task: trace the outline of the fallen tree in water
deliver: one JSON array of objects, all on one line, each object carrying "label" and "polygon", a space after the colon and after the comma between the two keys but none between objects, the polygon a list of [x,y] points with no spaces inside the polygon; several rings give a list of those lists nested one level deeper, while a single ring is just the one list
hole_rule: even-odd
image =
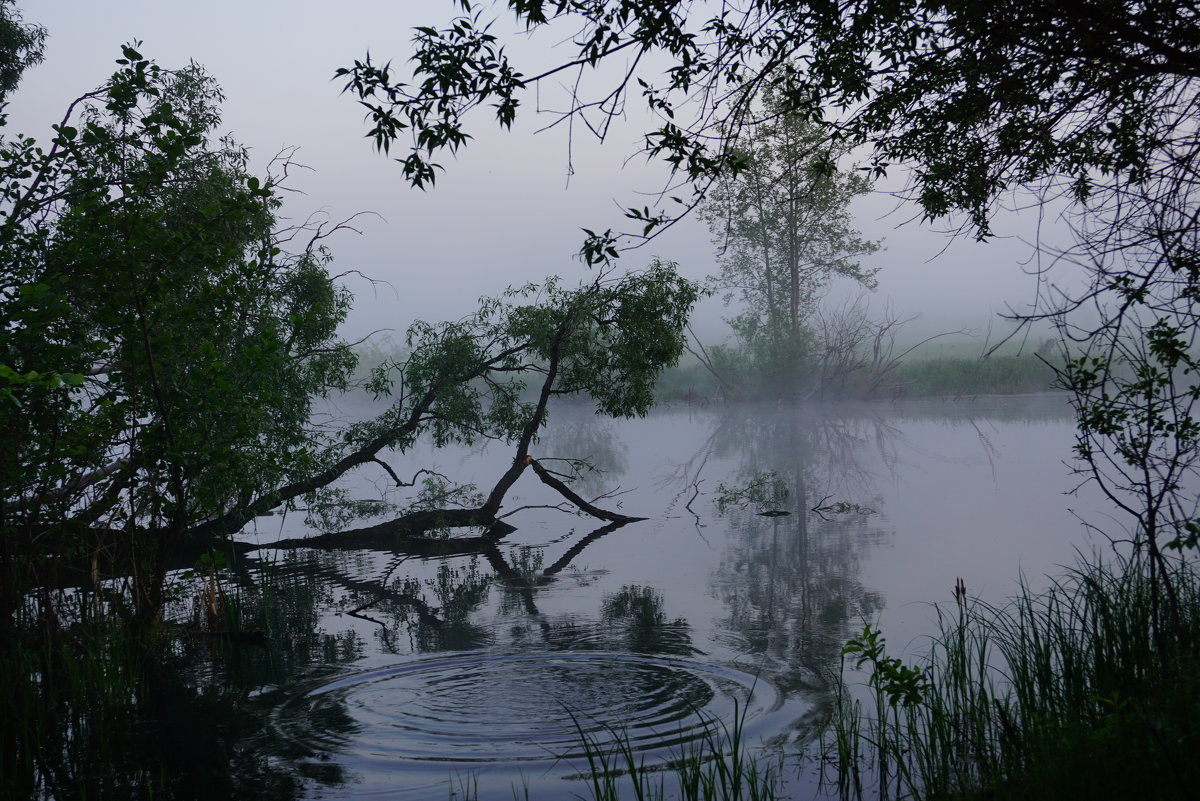
[{"label": "fallen tree in water", "polygon": [[[483,539],[494,542],[517,529],[498,516],[499,502],[494,507],[489,503],[479,507],[417,510],[378,524],[344,531],[329,532],[309,537],[289,538],[264,545],[260,548],[286,549],[300,547],[324,549],[341,549],[419,547],[422,540],[435,544],[438,554],[459,552],[452,543]],[[646,519],[622,514],[598,507],[578,495],[564,482],[529,455],[513,463],[500,482],[511,484],[528,467],[549,486],[555,489],[580,511],[613,524],[621,525]],[[484,536],[451,540],[446,538],[424,536],[431,532],[460,527],[484,528]],[[261,547],[244,544],[240,551],[257,550]]]},{"label": "fallen tree in water", "polygon": [[[382,367],[376,377],[376,388],[385,389],[389,370],[398,369],[402,386],[418,386],[429,365],[445,359],[450,352],[465,350],[476,354],[465,363],[488,366],[476,372],[480,383],[458,382],[451,388],[462,395],[453,401],[458,416],[453,419],[430,403],[417,419],[427,424],[437,444],[453,441],[468,443],[484,438],[511,439],[515,447],[512,462],[481,503],[473,507],[419,508],[377,525],[272,543],[271,547],[353,548],[388,545],[438,529],[478,526],[496,540],[515,529],[500,514],[506,494],[527,469],[581,512],[611,523],[626,523],[641,519],[602,508],[573,491],[563,476],[546,468],[529,453],[546,420],[549,403],[554,396],[583,395],[594,399],[603,413],[628,416],[647,412],[652,402],[651,389],[660,369],[678,356],[683,343],[680,334],[695,291],[669,268],[657,265],[645,273],[608,282],[602,277],[583,289],[561,293],[553,281],[545,287],[522,289],[522,296],[545,292],[542,304],[503,309],[486,303],[478,318],[437,328],[415,327],[425,338],[403,364]],[[533,373],[543,377],[534,403],[518,400],[525,385],[521,376]],[[407,486],[391,468],[381,462],[397,486]],[[669,337],[651,346],[651,332]],[[489,323],[492,314],[498,316],[498,325]]]},{"label": "fallen tree in water", "polygon": [[[300,508],[336,507],[346,497],[333,488],[348,473],[379,467],[396,479],[385,458],[424,439],[439,445],[493,440],[515,445],[514,459],[487,497],[467,503],[461,490],[444,500],[421,495],[383,528],[412,537],[450,521],[502,532],[503,498],[525,470],[550,399],[567,395],[590,399],[604,415],[629,416],[647,412],[658,373],[677,359],[697,289],[665,263],[622,275],[601,269],[574,287],[553,279],[483,300],[474,315],[446,324],[417,323],[408,330],[408,356],[378,369],[367,387],[388,407],[372,419],[340,427],[314,423],[314,399],[347,390],[357,358],[337,332],[351,305],[322,242],[341,225],[285,225],[277,215],[290,162],[286,152],[261,176],[251,175],[248,154],[228,139],[216,139],[221,91],[199,66],[165,70],[127,45],[110,80],[72,103],[44,146],[20,134],[0,138],[0,315],[0,427],[6,447],[0,450],[0,642],[15,629],[53,631],[76,620],[58,587],[82,587],[142,640],[158,621],[167,598],[166,575],[212,549],[244,551],[232,538],[260,515]],[[535,466],[534,471],[576,508],[610,521],[620,518],[575,495],[565,480]],[[16,23],[29,62],[40,59],[39,33]],[[12,86],[0,87],[0,106]]]},{"label": "fallen tree in water", "polygon": [[[397,487],[410,487],[385,460],[387,450],[403,452],[425,436],[438,445],[497,440],[513,444],[512,461],[488,493],[474,504],[448,503],[438,506],[424,498],[379,524],[273,543],[266,547],[346,548],[420,546],[420,540],[436,540],[441,553],[451,546],[436,530],[465,527],[480,529],[493,541],[516,529],[506,521],[505,498],[516,481],[528,470],[564,499],[559,505],[613,524],[640,519],[601,507],[604,498],[585,499],[569,486],[574,475],[553,471],[531,454],[553,398],[572,396],[590,399],[602,415],[631,416],[645,413],[653,403],[652,388],[660,370],[679,356],[685,317],[695,297],[695,289],[668,265],[656,264],[646,270],[619,277],[603,274],[581,287],[565,291],[556,279],[512,291],[501,300],[484,300],[475,316],[438,326],[417,322],[408,333],[409,355],[378,367],[368,387],[380,398],[391,398],[388,408],[374,418],[346,427],[316,460],[320,466],[307,475],[232,505],[222,513],[186,527],[179,537],[163,538],[152,567],[160,577],[170,570],[190,567],[200,555],[214,548],[235,556],[260,547],[231,538],[257,516],[293,507],[303,498],[315,499],[309,508],[336,507],[345,502],[345,493],[330,486],[353,469],[374,465],[384,470]],[[111,577],[144,575],[147,566],[133,544],[158,532],[150,524],[133,532],[113,526],[84,526],[68,522],[57,531],[69,533],[61,552],[49,554],[27,578],[27,587],[93,584]],[[439,495],[453,502],[471,495],[457,487]],[[589,455],[566,460],[576,471]],[[532,376],[540,380],[532,389],[527,382]],[[86,541],[85,549],[67,547]]]}]

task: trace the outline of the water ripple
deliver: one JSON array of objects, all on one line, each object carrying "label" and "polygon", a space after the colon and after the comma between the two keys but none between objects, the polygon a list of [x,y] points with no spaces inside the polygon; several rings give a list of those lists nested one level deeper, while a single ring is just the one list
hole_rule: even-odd
[{"label": "water ripple", "polygon": [[581,732],[603,742],[619,731],[640,752],[665,751],[704,736],[706,721],[725,720],[744,710],[748,724],[770,717],[783,705],[779,693],[771,684],[739,670],[673,658],[588,651],[499,655],[461,654],[423,659],[344,676],[312,688],[277,709],[271,725],[276,734],[316,752],[350,754],[360,770],[370,762],[450,763],[478,764],[578,758]]}]

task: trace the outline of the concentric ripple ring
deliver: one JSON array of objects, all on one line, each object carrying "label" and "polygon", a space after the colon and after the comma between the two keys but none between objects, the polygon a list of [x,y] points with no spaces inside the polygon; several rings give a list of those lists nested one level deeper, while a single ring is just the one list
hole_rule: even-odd
[{"label": "concentric ripple ring", "polygon": [[344,676],[311,689],[277,709],[272,722],[275,733],[315,751],[352,753],[371,760],[472,763],[521,762],[579,756],[583,736],[600,743],[619,735],[640,752],[664,751],[705,736],[706,726],[744,713],[747,722],[768,717],[783,704],[778,692],[767,682],[739,670],[675,658],[604,652],[579,651],[488,655],[468,653],[416,660]]}]

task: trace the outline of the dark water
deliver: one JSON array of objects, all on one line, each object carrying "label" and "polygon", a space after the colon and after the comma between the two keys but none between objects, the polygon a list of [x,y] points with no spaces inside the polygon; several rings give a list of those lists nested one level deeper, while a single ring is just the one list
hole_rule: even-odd
[{"label": "dark water", "polygon": [[[266,646],[210,654],[205,681],[234,697],[246,718],[234,750],[255,756],[246,787],[269,787],[276,797],[460,798],[465,788],[485,798],[586,796],[581,736],[605,742],[617,731],[653,762],[702,735],[706,723],[745,715],[747,745],[784,755],[788,794],[796,799],[813,796],[820,763],[796,758],[812,745],[830,708],[841,645],[865,620],[879,621],[896,649],[916,648],[960,575],[973,591],[997,600],[1012,592],[1022,570],[1033,584],[1090,543],[1069,508],[1085,502],[1063,493],[1079,483],[1062,463],[1072,443],[1072,423],[1061,398],[1035,397],[825,408],[762,406],[661,410],[645,420],[609,422],[577,407],[558,408],[534,455],[541,459],[586,457],[600,470],[582,481],[581,495],[615,494],[597,503],[648,520],[618,527],[549,507],[561,500],[530,474],[521,479],[505,504],[517,531],[498,542],[439,556],[396,549],[331,551],[264,549],[242,566],[246,577],[264,579],[270,641]],[[388,459],[401,475],[423,466],[488,490],[512,456],[494,443],[485,449],[427,450]],[[759,505],[718,509],[716,498],[772,470],[788,493],[769,505],[792,514],[765,518]],[[246,539],[265,543],[310,532],[299,513],[263,520]],[[391,495],[381,469],[348,488],[355,499]]]}]

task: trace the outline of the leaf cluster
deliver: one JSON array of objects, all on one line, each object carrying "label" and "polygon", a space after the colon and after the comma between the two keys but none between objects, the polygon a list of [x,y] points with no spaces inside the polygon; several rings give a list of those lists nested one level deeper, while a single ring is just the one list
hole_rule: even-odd
[{"label": "leaf cluster", "polygon": [[978,236],[987,236],[994,206],[1009,190],[1046,178],[1063,179],[1078,200],[1092,196],[1104,175],[1140,182],[1153,177],[1153,154],[1186,132],[1194,90],[1187,88],[1200,74],[1200,19],[1179,0],[1088,0],[1067,6],[1045,0],[978,4],[961,0],[826,3],[762,0],[700,8],[683,0],[508,0],[503,4],[527,30],[569,31],[568,53],[557,65],[534,75],[522,75],[474,2],[459,3],[465,15],[443,28],[416,28],[411,85],[367,60],[338,73],[367,106],[374,124],[369,134],[384,150],[400,133],[415,132],[413,163],[406,162],[406,179],[427,186],[434,172],[421,155],[458,147],[467,140],[465,114],[473,107],[494,100],[499,124],[511,126],[522,96],[565,74],[582,74],[612,62],[610,89],[597,97],[572,94],[562,117],[578,117],[602,140],[629,98],[636,95],[662,124],[645,131],[645,149],[693,187],[698,196],[672,212],[658,210],[631,218],[643,228],[629,236],[636,241],[689,211],[714,180],[735,176],[746,166],[741,151],[745,133],[772,120],[754,105],[765,92],[775,93],[785,113],[821,123],[832,139],[871,146],[875,176],[900,163],[914,167],[912,194],[930,218],[963,211]]},{"label": "leaf cluster", "polygon": [[408,356],[378,369],[370,386],[377,394],[394,396],[391,411],[347,433],[350,442],[368,441],[403,420],[417,421],[396,444],[402,448],[427,432],[437,445],[491,438],[512,442],[523,437],[531,420],[545,418],[537,410],[552,397],[579,396],[592,399],[600,413],[613,416],[643,415],[653,406],[653,390],[661,369],[674,363],[682,352],[684,327],[699,288],[678,276],[674,265],[656,262],[646,269],[617,277],[604,274],[578,288],[566,289],[558,278],[509,290],[503,297],[481,299],[479,311],[462,320],[437,324],[419,322],[410,327],[407,337]]},{"label": "leaf cluster", "polygon": [[16,87],[25,69],[41,62],[46,32],[41,26],[24,23],[19,11],[15,7],[15,0],[0,0],[0,116],[3,111],[3,104],[6,98]]},{"label": "leaf cluster", "polygon": [[337,343],[335,329],[348,311],[349,295],[333,283],[326,268],[330,257],[315,245],[293,255],[284,251],[275,216],[279,203],[275,182],[248,174],[246,152],[231,141],[214,139],[222,94],[199,66],[167,71],[126,45],[111,80],[73,104],[47,147],[19,134],[0,141],[0,314],[7,323],[0,333],[0,373],[4,381],[0,426],[8,444],[0,464],[4,535],[32,543],[49,527],[70,525],[149,528],[180,535],[187,527],[244,503],[246,498],[314,467],[309,417],[312,397],[344,382],[354,357]]},{"label": "leaf cluster", "polygon": [[856,670],[866,666],[870,668],[869,683],[890,707],[902,706],[913,707],[922,703],[931,686],[927,673],[921,667],[906,665],[899,658],[886,656],[886,641],[880,630],[866,625],[859,636],[849,640],[842,650],[842,656],[853,656]]}]

